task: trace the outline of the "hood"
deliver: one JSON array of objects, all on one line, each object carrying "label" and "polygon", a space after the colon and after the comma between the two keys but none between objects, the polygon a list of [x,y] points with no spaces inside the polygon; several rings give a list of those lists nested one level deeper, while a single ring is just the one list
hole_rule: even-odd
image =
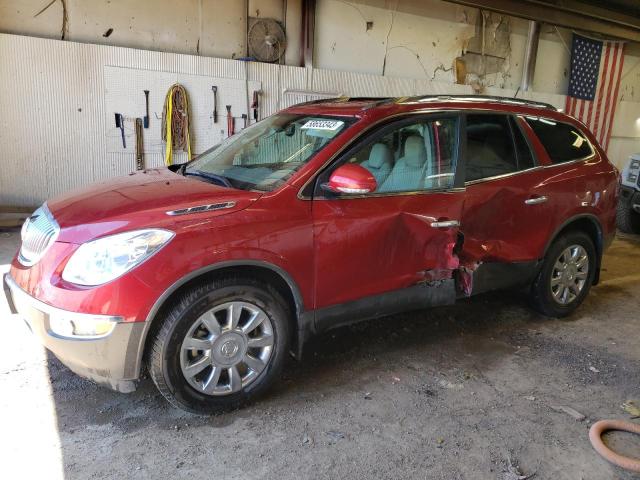
[{"label": "hood", "polygon": [[[200,220],[228,214],[245,208],[260,197],[262,193],[231,189],[211,184],[189,177],[184,177],[165,168],[140,171],[126,176],[114,178],[82,188],[52,199],[47,202],[48,207],[61,228],[58,241],[74,243],[82,243],[97,237],[137,228],[155,227],[172,229],[171,226],[184,220],[195,218]],[[204,205],[233,201],[234,207],[192,214],[173,216],[167,215],[168,211],[179,210]]]}]

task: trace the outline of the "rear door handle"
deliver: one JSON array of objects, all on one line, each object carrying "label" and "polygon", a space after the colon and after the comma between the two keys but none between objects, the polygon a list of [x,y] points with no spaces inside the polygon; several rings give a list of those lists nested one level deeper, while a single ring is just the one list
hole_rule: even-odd
[{"label": "rear door handle", "polygon": [[523,202],[527,205],[535,205],[545,203],[548,199],[548,197],[544,196],[537,196],[539,197],[528,198]]},{"label": "rear door handle", "polygon": [[445,228],[458,227],[461,223],[457,220],[447,220],[443,221],[439,221],[433,222],[431,223],[431,227],[436,228]]}]

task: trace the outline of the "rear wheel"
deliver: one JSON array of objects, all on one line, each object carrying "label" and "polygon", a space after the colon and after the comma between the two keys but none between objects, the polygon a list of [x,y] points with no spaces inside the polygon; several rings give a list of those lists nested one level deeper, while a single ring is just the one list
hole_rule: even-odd
[{"label": "rear wheel", "polygon": [[540,272],[533,284],[531,290],[531,298],[534,308],[544,315],[555,317],[561,317],[569,315],[580,305],[586,296],[593,282],[596,266],[596,250],[590,237],[585,233],[576,231],[567,233],[558,238],[549,249],[545,258]]},{"label": "rear wheel", "polygon": [[276,290],[249,279],[227,278],[197,285],[182,294],[172,309],[159,321],[163,322],[152,342],[148,361],[150,375],[161,393],[173,404],[188,411],[207,414],[238,407],[266,390],[279,375],[288,349],[289,329],[289,314],[287,304]]}]

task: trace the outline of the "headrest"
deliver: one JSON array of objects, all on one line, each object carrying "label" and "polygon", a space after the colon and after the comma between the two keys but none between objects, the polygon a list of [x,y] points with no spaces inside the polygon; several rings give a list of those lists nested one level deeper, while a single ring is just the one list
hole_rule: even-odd
[{"label": "headrest", "polygon": [[406,139],[404,150],[404,158],[407,165],[413,167],[422,167],[426,160],[426,151],[423,138],[417,135],[412,135]]},{"label": "headrest", "polygon": [[373,146],[369,156],[368,163],[369,166],[376,169],[381,168],[385,164],[391,166],[393,156],[391,151],[388,146],[382,143],[377,143],[373,145]]}]

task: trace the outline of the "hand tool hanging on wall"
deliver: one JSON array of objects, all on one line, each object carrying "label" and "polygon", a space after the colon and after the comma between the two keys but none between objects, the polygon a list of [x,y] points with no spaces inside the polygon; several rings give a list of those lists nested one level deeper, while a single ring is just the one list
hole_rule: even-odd
[{"label": "hand tool hanging on wall", "polygon": [[217,100],[217,86],[212,86],[213,98],[213,123],[217,123],[218,121]]},{"label": "hand tool hanging on wall", "polygon": [[162,119],[162,140],[166,142],[165,155],[165,164],[172,165],[172,159],[173,149],[179,149],[187,152],[188,156],[188,160],[191,160],[190,129],[188,97],[185,88],[179,84],[175,84],[170,87],[165,98]]},{"label": "hand tool hanging on wall", "polygon": [[144,123],[144,127],[145,129],[149,128],[149,90],[144,90],[145,98],[145,110]]},{"label": "hand tool hanging on wall", "polygon": [[121,132],[121,136],[122,140],[123,148],[126,148],[126,143],[124,129],[124,119],[123,115],[119,113],[115,113],[115,122],[116,128],[119,128]]},{"label": "hand tool hanging on wall", "polygon": [[232,136],[234,133],[234,118],[231,113],[231,105],[226,105],[227,115],[227,129],[228,137]]},{"label": "hand tool hanging on wall", "polygon": [[255,122],[257,122],[259,117],[259,111],[258,113],[259,105],[259,97],[260,91],[257,90],[253,92],[253,96],[251,106],[252,111],[253,109],[253,117]]},{"label": "hand tool hanging on wall", "polygon": [[241,116],[243,120],[243,128],[246,128],[248,124],[248,115],[243,113]]},{"label": "hand tool hanging on wall", "polygon": [[140,118],[135,118],[135,137],[136,141],[135,146],[136,168],[138,170],[144,170],[143,147],[143,120]]}]

